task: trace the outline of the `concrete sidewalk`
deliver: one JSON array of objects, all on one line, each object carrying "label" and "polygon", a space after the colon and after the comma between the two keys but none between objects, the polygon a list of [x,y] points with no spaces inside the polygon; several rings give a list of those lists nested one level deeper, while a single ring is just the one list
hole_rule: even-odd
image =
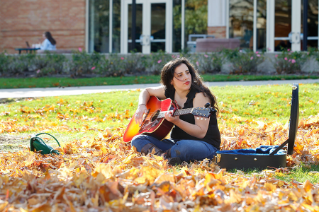
[{"label": "concrete sidewalk", "polygon": [[[76,87],[54,88],[32,88],[10,89],[0,89],[0,99],[11,98],[18,98],[37,97],[54,96],[71,95],[75,95],[95,93],[99,93],[115,91],[124,90],[139,89],[143,89],[147,87],[159,86],[161,84],[135,84],[133,85],[127,85],[105,86],[94,86]],[[249,86],[257,85],[280,84],[284,84],[303,83],[301,84],[310,83],[319,83],[319,79],[307,79],[305,80],[286,80],[264,81],[245,81],[223,82],[205,82],[206,85],[211,86]]]}]

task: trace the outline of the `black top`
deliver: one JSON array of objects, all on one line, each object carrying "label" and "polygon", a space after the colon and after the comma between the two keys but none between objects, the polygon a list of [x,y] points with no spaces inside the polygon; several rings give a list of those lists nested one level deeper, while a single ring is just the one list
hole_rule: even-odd
[{"label": "black top", "polygon": [[[213,145],[215,147],[219,150],[221,141],[220,136],[220,132],[218,128],[217,118],[216,117],[216,113],[212,113],[211,117],[210,118],[209,126],[206,134],[204,138],[200,139],[196,137],[190,135],[175,125],[172,130],[171,133],[171,138],[175,140],[201,140]],[[191,108],[193,108],[193,100],[195,97],[196,93],[202,92],[200,91],[192,87],[190,91],[187,96],[187,99],[182,109]],[[182,115],[181,114],[180,119],[195,125],[195,119],[193,114],[185,114],[187,115]],[[165,93],[166,98],[170,98],[170,99],[174,100],[175,94],[175,89],[169,90],[171,89],[167,89],[166,88]]]}]

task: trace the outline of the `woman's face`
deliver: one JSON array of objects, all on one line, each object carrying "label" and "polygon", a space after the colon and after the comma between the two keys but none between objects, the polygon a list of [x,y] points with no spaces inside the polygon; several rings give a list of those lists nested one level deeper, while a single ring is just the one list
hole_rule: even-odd
[{"label": "woman's face", "polygon": [[171,84],[174,86],[175,89],[185,90],[189,90],[191,86],[192,78],[189,70],[187,66],[184,63],[180,65],[175,69],[173,80],[172,78]]},{"label": "woman's face", "polygon": [[44,33],[43,36],[44,40],[46,37]]}]

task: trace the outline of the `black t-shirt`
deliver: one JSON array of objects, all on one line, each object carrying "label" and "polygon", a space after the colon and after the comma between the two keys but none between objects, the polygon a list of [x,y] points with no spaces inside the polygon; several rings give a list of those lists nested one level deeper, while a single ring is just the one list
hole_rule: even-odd
[{"label": "black t-shirt", "polygon": [[[206,134],[204,138],[200,139],[196,137],[190,135],[175,125],[172,130],[171,133],[171,138],[175,140],[201,140],[211,144],[218,149],[220,149],[220,145],[221,141],[220,136],[220,132],[218,126],[216,115],[216,113],[214,113],[210,116],[210,120],[208,129]],[[182,109],[191,108],[193,108],[193,100],[195,97],[196,93],[197,93],[201,92],[192,87],[190,91],[187,96],[187,99]],[[181,114],[180,119],[195,125],[195,118],[193,114],[185,114],[187,115],[182,115]],[[174,100],[175,96],[175,89],[167,89],[166,88],[165,93],[166,98],[170,98],[170,99]]]}]

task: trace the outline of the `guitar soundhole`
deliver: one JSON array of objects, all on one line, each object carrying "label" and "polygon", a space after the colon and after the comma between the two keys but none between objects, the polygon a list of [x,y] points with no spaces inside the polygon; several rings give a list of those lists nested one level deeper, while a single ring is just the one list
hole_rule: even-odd
[{"label": "guitar soundhole", "polygon": [[159,109],[158,112],[157,110],[151,118],[151,122],[155,121],[157,118],[160,112]]}]

